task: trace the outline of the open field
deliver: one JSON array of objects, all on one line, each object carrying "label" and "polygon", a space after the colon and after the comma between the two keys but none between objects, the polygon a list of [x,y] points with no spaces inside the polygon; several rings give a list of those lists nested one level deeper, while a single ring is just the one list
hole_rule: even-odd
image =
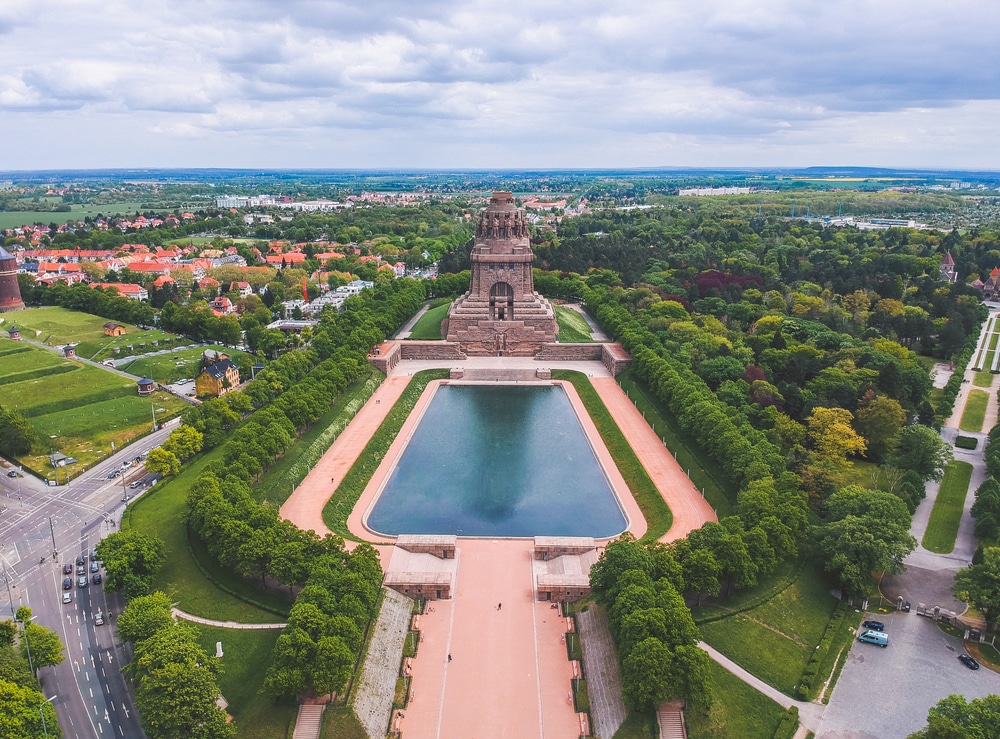
[{"label": "open field", "polygon": [[982,427],[985,419],[985,415],[989,401],[989,395],[986,391],[980,390],[971,390],[968,396],[962,415],[960,422],[960,430],[968,432],[978,432],[982,431]]},{"label": "open field", "polygon": [[947,465],[937,497],[934,504],[922,542],[923,546],[930,551],[943,554],[950,553],[954,547],[973,469],[971,464],[959,461],[952,461]]},{"label": "open field", "polygon": [[691,707],[685,715],[689,739],[712,739],[725,736],[738,736],[744,739],[771,739],[785,712],[782,707],[738,678],[713,661],[709,663],[713,682],[713,702],[707,713],[701,707]]},{"label": "open field", "polygon": [[28,417],[39,438],[33,453],[20,459],[21,463],[43,475],[51,473],[48,456],[51,452],[60,452],[80,461],[65,470],[71,475],[92,465],[110,453],[113,442],[118,448],[151,430],[154,411],[159,423],[177,415],[187,404],[165,392],[139,398],[134,381],[97,367],[62,358],[48,350],[26,344],[1,340],[0,347],[2,366],[0,373],[0,405],[17,409]]},{"label": "open field", "polygon": [[227,354],[238,364],[237,357],[250,355],[244,352],[217,345],[179,350],[168,354],[138,358],[129,363],[119,365],[118,369],[140,377],[147,377],[163,384],[172,383],[184,378],[195,378],[200,370],[199,361],[206,350],[212,350]]},{"label": "open field", "polygon": [[277,703],[265,694],[260,694],[266,672],[270,665],[274,646],[281,630],[239,630],[197,625],[200,635],[199,642],[209,655],[216,655],[216,642],[221,641],[223,652],[222,665],[223,671],[219,681],[223,696],[229,703],[228,712],[233,715],[238,728],[238,739],[268,739],[286,736],[288,728],[294,721],[297,705],[291,701]]},{"label": "open field", "polygon": [[559,331],[556,339],[561,343],[589,343],[593,341],[590,328],[586,321],[577,311],[561,306],[555,306],[555,310]]},{"label": "open field", "polygon": [[[758,677],[787,695],[793,695],[811,656],[822,638],[837,601],[829,592],[826,580],[812,568],[804,568],[794,581],[772,598],[754,608],[699,626],[705,641]],[[719,606],[736,609],[740,606],[734,601],[723,601]],[[697,607],[693,612],[697,621],[701,615]],[[752,590],[744,597],[753,598]]]},{"label": "open field", "polygon": [[[57,306],[47,306],[24,310],[6,318],[0,326],[6,327],[15,324],[20,327],[24,338],[55,346],[76,343],[77,356],[98,361],[109,358],[154,350],[178,343],[190,343],[188,339],[154,329],[142,329],[126,324],[126,333],[119,337],[104,336],[103,326],[109,320],[92,314],[68,310]],[[154,341],[158,342],[158,347],[151,346]]]},{"label": "open field", "polygon": [[99,215],[112,215],[133,214],[140,210],[140,202],[124,202],[104,205],[71,205],[71,212],[33,211],[16,211],[0,212],[0,229],[8,229],[36,223],[50,224],[52,223],[61,224]]},{"label": "open field", "polygon": [[428,309],[420,319],[416,323],[411,331],[409,338],[416,340],[439,340],[443,339],[441,328],[442,322],[447,316],[451,303],[450,301],[438,306]]}]

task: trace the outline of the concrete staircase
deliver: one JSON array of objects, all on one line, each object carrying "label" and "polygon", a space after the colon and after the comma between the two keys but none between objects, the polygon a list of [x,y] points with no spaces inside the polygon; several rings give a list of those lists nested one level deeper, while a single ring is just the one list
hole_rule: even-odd
[{"label": "concrete staircase", "polygon": [[666,703],[660,705],[657,709],[657,716],[660,732],[661,739],[687,739],[686,729],[683,711],[679,703]]},{"label": "concrete staircase", "polygon": [[319,739],[322,723],[322,719],[325,708],[324,704],[300,704],[293,734],[293,739]]}]

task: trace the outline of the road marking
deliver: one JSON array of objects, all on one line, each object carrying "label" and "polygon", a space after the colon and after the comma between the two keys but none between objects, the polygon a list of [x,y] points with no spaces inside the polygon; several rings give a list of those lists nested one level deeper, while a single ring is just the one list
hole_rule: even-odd
[{"label": "road marking", "polygon": [[[94,697],[92,688],[87,689],[89,690],[90,697],[92,698]],[[96,711],[96,706],[95,708],[95,713]]]}]

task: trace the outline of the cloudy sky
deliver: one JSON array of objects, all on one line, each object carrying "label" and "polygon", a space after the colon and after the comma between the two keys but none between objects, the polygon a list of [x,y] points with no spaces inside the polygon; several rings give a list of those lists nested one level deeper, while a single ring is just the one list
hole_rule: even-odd
[{"label": "cloudy sky", "polygon": [[1000,3],[979,0],[465,0],[0,0],[0,169],[91,167],[587,167],[852,165],[1000,169]]}]

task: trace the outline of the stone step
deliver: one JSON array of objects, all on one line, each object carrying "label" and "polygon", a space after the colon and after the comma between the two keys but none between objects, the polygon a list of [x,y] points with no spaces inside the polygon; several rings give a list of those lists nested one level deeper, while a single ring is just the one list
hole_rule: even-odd
[{"label": "stone step", "polygon": [[304,704],[299,706],[297,717],[293,734],[293,739],[319,739],[325,705],[319,704]]}]

